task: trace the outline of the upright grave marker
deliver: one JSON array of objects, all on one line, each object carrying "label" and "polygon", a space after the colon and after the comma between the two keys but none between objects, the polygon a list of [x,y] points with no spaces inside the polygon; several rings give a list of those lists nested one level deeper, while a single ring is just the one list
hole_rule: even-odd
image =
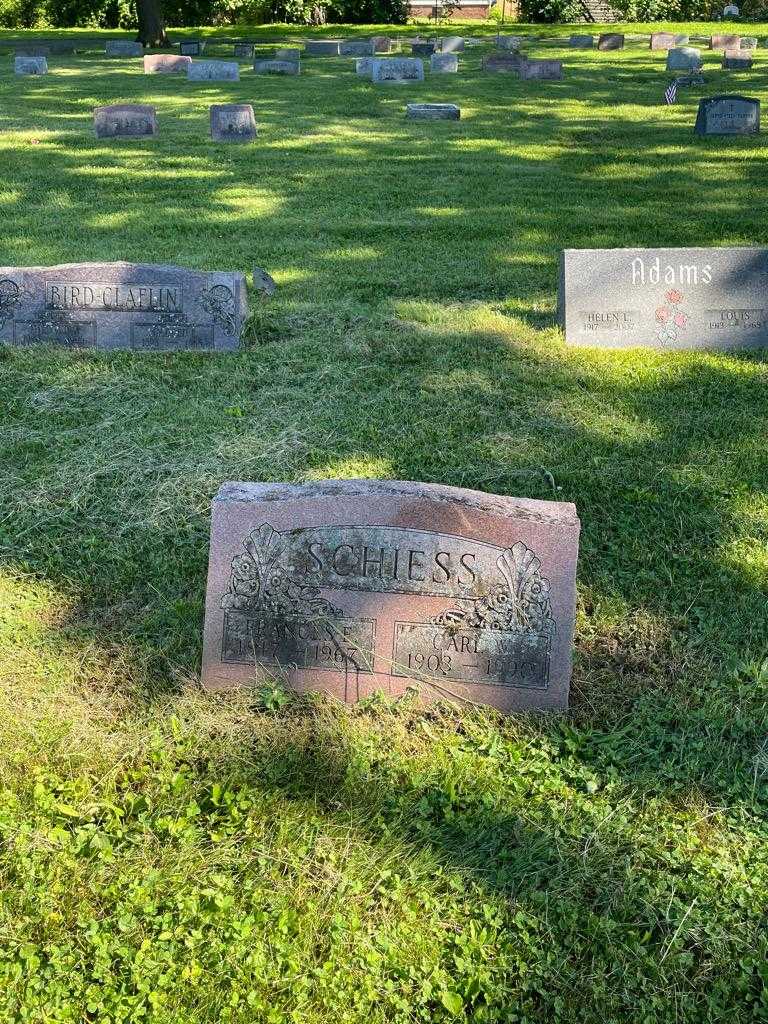
[{"label": "upright grave marker", "polygon": [[739,49],[741,45],[741,36],[733,34],[719,34],[717,35],[712,35],[710,39],[710,49],[716,50]]},{"label": "upright grave marker", "polygon": [[46,57],[20,57],[16,56],[14,62],[14,74],[24,76],[36,76],[48,74],[48,67]]},{"label": "upright grave marker", "polygon": [[411,52],[414,57],[422,57],[431,56],[436,50],[436,42],[413,42],[411,45]]},{"label": "upright grave marker", "polygon": [[599,35],[598,44],[598,49],[602,51],[610,51],[624,48],[625,38],[624,34],[610,33],[604,33]]},{"label": "upright grave marker", "polygon": [[239,67],[238,63],[215,60],[192,62],[187,69],[187,76],[189,81],[239,81]]},{"label": "upright grave marker", "polygon": [[21,268],[0,268],[0,342],[19,348],[36,344],[49,344],[71,348],[158,350],[236,350],[247,309],[245,279],[240,273],[195,271],[175,266],[124,263],[120,262]]},{"label": "upright grave marker", "polygon": [[561,253],[558,312],[567,345],[621,348],[641,345],[664,349],[736,349],[768,346],[768,249],[746,248],[664,248],[660,249],[622,249],[566,250]]},{"label": "upright grave marker", "polygon": [[760,100],[736,95],[721,95],[700,99],[694,131],[701,136],[714,135],[733,135],[756,134],[760,132]]},{"label": "upright grave marker", "polygon": [[660,32],[651,34],[650,47],[651,50],[669,50],[676,47],[685,46],[689,43],[689,36],[685,34],[677,34],[666,32]]},{"label": "upright grave marker", "polygon": [[214,499],[204,638],[202,682],[210,689],[231,688],[278,676],[298,691],[323,690],[351,702],[380,691],[394,697],[415,686],[426,699],[445,698],[488,704],[505,711],[567,708],[571,669],[579,522],[573,504],[512,498],[432,484],[368,480],[286,484],[224,483]]},{"label": "upright grave marker", "polygon": [[358,57],[373,56],[374,52],[373,42],[369,40],[357,40],[340,42],[339,49],[339,54],[343,56]]},{"label": "upright grave marker", "polygon": [[373,63],[376,58],[370,57],[364,57],[362,58],[358,58],[355,62],[356,74],[361,77],[371,77]]},{"label": "upright grave marker", "polygon": [[305,44],[305,56],[339,56],[340,40],[308,40]]},{"label": "upright grave marker", "polygon": [[499,35],[497,34],[495,42],[497,47],[504,50],[516,51],[520,49],[524,42],[524,38],[520,36],[510,35]]},{"label": "upright grave marker", "polygon": [[26,58],[31,58],[48,57],[52,51],[50,45],[41,45],[39,46],[23,46],[14,48],[14,57],[17,58],[21,57]]},{"label": "upright grave marker", "polygon": [[410,83],[424,80],[424,72],[423,63],[420,59],[410,58],[384,58],[372,60],[371,77],[373,82],[379,84],[399,84]]},{"label": "upright grave marker", "polygon": [[170,55],[146,55],[144,58],[144,70],[145,74],[163,74],[186,73],[188,67],[192,62],[192,58],[188,56]]},{"label": "upright grave marker", "polygon": [[153,106],[138,104],[118,104],[116,105],[102,106],[94,108],[94,129],[97,138],[134,137],[156,136],[158,130],[156,110]]},{"label": "upright grave marker", "polygon": [[727,50],[723,51],[722,65],[723,69],[732,70],[747,70],[752,68],[753,64],[751,51],[740,50]]},{"label": "upright grave marker", "polygon": [[300,61],[278,60],[254,60],[253,70],[257,74],[296,75],[300,74]]},{"label": "upright grave marker", "polygon": [[510,53],[495,53],[483,58],[482,65],[482,70],[493,73],[508,73],[519,74],[522,66],[527,61],[527,57],[523,54],[518,52]]},{"label": "upright grave marker", "polygon": [[699,49],[688,47],[681,47],[670,49],[667,54],[666,71],[691,70],[698,70],[702,65],[701,53]]},{"label": "upright grave marker", "polygon": [[569,45],[572,48],[591,49],[594,44],[594,38],[592,35],[584,34],[575,34],[570,36]]},{"label": "upright grave marker", "polygon": [[562,62],[557,60],[534,60],[528,59],[520,66],[520,77],[524,80],[563,80],[563,71]]},{"label": "upright grave marker", "polygon": [[390,37],[382,36],[374,36],[372,41],[374,53],[387,53],[391,52],[392,44]]},{"label": "upright grave marker", "polygon": [[275,51],[274,59],[280,61],[300,61],[302,54],[302,50],[299,48],[282,48]]},{"label": "upright grave marker", "polygon": [[217,104],[210,107],[210,129],[212,140],[219,142],[252,142],[257,136],[257,130],[252,106],[247,104]]},{"label": "upright grave marker", "polygon": [[245,42],[234,43],[234,52],[233,54],[235,58],[249,59],[253,59],[254,55],[254,50],[255,48],[253,43]]},{"label": "upright grave marker", "polygon": [[442,53],[456,53],[464,51],[464,37],[450,36],[449,37],[445,37],[440,40],[440,49]]},{"label": "upright grave marker", "polygon": [[430,58],[430,71],[433,73],[458,73],[458,56],[454,53],[433,53]]},{"label": "upright grave marker", "polygon": [[201,56],[205,48],[206,43],[202,40],[189,40],[180,42],[180,54],[192,57],[197,57]]},{"label": "upright grave marker", "polygon": [[111,57],[139,57],[144,55],[144,49],[141,43],[137,42],[122,40],[111,40],[106,42],[105,51],[106,56]]}]

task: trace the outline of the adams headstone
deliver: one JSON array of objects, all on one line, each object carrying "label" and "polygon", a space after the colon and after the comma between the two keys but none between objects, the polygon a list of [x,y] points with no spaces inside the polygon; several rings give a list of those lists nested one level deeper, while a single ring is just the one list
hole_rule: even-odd
[{"label": "adams headstone", "polygon": [[119,262],[22,268],[8,267],[0,269],[0,342],[19,347],[45,343],[70,348],[157,350],[236,350],[247,309],[245,277],[236,272],[203,272],[170,265],[135,264]]},{"label": "adams headstone", "polygon": [[424,80],[424,70],[423,63],[420,59],[410,58],[384,58],[372,60],[371,77],[374,83],[383,84],[397,84],[410,83]]},{"label": "adams headstone", "polygon": [[619,348],[643,345],[664,349],[719,349],[752,348],[768,346],[768,249],[746,248],[671,248],[663,249],[626,249],[566,250],[561,253],[558,312],[568,345]]},{"label": "adams headstone", "polygon": [[211,60],[192,62],[187,69],[187,76],[189,81],[239,81],[239,65],[234,62]]},{"label": "adams headstone", "polygon": [[257,74],[294,75],[300,74],[300,61],[276,60],[254,60],[253,70]]},{"label": "adams headstone", "polygon": [[105,53],[107,57],[139,57],[144,55],[144,48],[140,42],[136,42],[123,40],[111,40],[106,42]]},{"label": "adams headstone", "polygon": [[454,53],[448,53],[433,53],[430,58],[430,71],[433,73],[458,73],[458,56]]},{"label": "adams headstone", "polygon": [[150,105],[136,104],[118,104],[116,105],[102,106],[94,108],[94,129],[97,138],[134,137],[156,136],[158,130],[156,108]]},{"label": "adams headstone", "polygon": [[20,57],[16,56],[14,62],[14,71],[16,75],[27,76],[36,76],[48,74],[48,67],[46,57]]},{"label": "adams headstone", "polygon": [[579,523],[573,504],[506,497],[433,484],[369,480],[298,484],[223,483],[213,504],[202,674],[207,689],[226,689],[277,676],[297,691],[322,690],[351,703],[381,690],[392,698],[416,687],[423,699],[450,699],[491,705],[503,711],[566,709],[571,671]]},{"label": "adams headstone", "polygon": [[434,120],[438,119],[455,120],[460,120],[460,109],[457,105],[449,103],[414,103],[406,105],[406,118],[410,120]]},{"label": "adams headstone", "polygon": [[667,53],[666,68],[667,71],[685,71],[698,70],[702,65],[701,53],[699,49],[688,47],[671,48]]},{"label": "adams headstone", "polygon": [[254,115],[253,106],[246,104],[216,104],[210,106],[210,133],[213,140],[219,142],[252,142],[257,136],[257,129]]},{"label": "adams headstone", "polygon": [[624,34],[610,33],[602,33],[598,39],[598,50],[605,51],[610,51],[624,48],[625,38]]},{"label": "adams headstone", "polygon": [[760,100],[736,95],[722,95],[700,99],[694,131],[699,135],[733,135],[756,134],[760,132]]},{"label": "adams headstone", "polygon": [[188,67],[192,62],[192,58],[187,56],[171,55],[161,55],[146,55],[144,58],[144,70],[145,74],[163,74],[186,73]]}]

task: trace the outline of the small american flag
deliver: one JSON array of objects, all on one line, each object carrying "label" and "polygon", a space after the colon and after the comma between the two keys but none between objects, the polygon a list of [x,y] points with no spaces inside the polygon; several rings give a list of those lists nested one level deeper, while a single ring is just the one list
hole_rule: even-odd
[{"label": "small american flag", "polygon": [[665,99],[667,104],[672,104],[676,102],[677,91],[678,87],[678,80],[674,79],[665,91]]}]

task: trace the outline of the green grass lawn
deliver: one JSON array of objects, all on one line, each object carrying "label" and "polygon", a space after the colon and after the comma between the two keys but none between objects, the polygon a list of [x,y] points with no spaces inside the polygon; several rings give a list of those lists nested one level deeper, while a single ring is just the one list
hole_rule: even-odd
[{"label": "green grass lawn", "polygon": [[[678,105],[663,105],[664,57],[636,41],[619,53],[571,52],[554,38],[530,45],[530,54],[565,58],[565,81],[535,83],[480,72],[481,46],[463,54],[460,73],[389,90],[356,78],[352,59],[306,61],[299,79],[243,75],[240,83],[189,83],[182,77],[144,77],[138,61],[52,56],[47,78],[15,78],[8,56],[0,64],[0,265],[124,259],[273,273],[280,289],[270,305],[253,298],[245,350],[236,356],[100,354],[33,349],[0,351],[0,1022],[335,1024],[429,1022],[749,1022],[768,1019],[768,709],[768,363],[764,355],[567,350],[555,325],[557,257],[561,247],[762,245],[767,241],[766,136],[699,140],[692,135],[698,96],[730,90],[768,100],[768,50],[758,49],[752,73],[728,73],[705,51],[706,89],[681,91]],[[374,476],[422,480],[576,503],[583,523],[571,714],[550,718],[372,701],[349,710],[321,698],[284,702],[279,692],[207,697],[197,690],[211,498],[222,481]],[[153,140],[96,141],[91,108],[119,101],[155,104],[161,133]],[[209,104],[252,102],[261,134],[255,146],[227,147],[207,139]],[[409,100],[458,102],[461,122],[406,123]],[[302,35],[285,27],[255,30],[265,43]],[[768,25],[744,29],[766,41]]]}]

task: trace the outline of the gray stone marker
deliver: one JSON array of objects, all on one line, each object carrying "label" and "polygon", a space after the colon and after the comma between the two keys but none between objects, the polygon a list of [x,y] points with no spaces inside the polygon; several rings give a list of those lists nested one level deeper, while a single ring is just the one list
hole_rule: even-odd
[{"label": "gray stone marker", "polygon": [[513,35],[501,35],[497,34],[495,41],[498,48],[501,49],[515,51],[520,50],[524,43],[524,37]]},{"label": "gray stone marker", "polygon": [[666,71],[685,71],[698,70],[702,65],[701,53],[699,49],[688,47],[681,47],[672,49],[667,52]]},{"label": "gray stone marker", "polygon": [[721,34],[717,35],[712,35],[710,39],[710,49],[716,50],[717,49],[723,50],[728,49],[739,49],[741,44],[741,36],[733,34]]},{"label": "gray stone marker", "polygon": [[765,347],[768,343],[768,249],[748,248],[666,248],[658,249],[622,249],[566,250],[561,254],[558,311],[567,344],[619,348],[642,345],[665,349],[725,349]]},{"label": "gray stone marker", "polygon": [[65,40],[52,40],[46,44],[52,54],[59,55],[73,55],[78,52],[77,45],[82,45],[82,43],[77,43]]},{"label": "gray stone marker", "polygon": [[192,62],[192,58],[187,56],[171,55],[146,55],[144,58],[144,70],[145,74],[163,74],[186,73],[188,67]]},{"label": "gray stone marker", "polygon": [[116,105],[102,106],[94,108],[94,129],[97,138],[134,137],[156,136],[158,130],[156,110],[153,106],[138,104],[118,104]]},{"label": "gray stone marker", "polygon": [[308,40],[305,44],[305,49],[304,51],[306,56],[339,56],[340,40]]},{"label": "gray stone marker", "polygon": [[448,103],[412,103],[406,105],[406,118],[410,120],[434,120],[438,119],[455,120],[460,120],[460,108],[454,104]]},{"label": "gray stone marker", "polygon": [[192,62],[187,69],[187,76],[189,81],[239,81],[239,65],[234,62],[211,60]]},{"label": "gray stone marker", "polygon": [[373,42],[369,40],[359,40],[357,41],[345,41],[340,43],[339,48],[339,52],[340,56],[358,57],[373,56],[374,52]]},{"label": "gray stone marker", "polygon": [[372,41],[374,53],[390,53],[392,48],[392,42],[389,36],[374,36]]},{"label": "gray stone marker", "polygon": [[495,73],[510,73],[519,74],[522,67],[527,60],[526,55],[515,51],[514,53],[503,53],[492,54],[483,58],[482,67],[484,71]]},{"label": "gray stone marker", "polygon": [[237,58],[248,59],[253,59],[254,55],[254,50],[255,48],[253,43],[244,43],[235,43],[233,55]]},{"label": "gray stone marker", "polygon": [[532,60],[528,59],[521,65],[520,72],[521,79],[526,80],[563,80],[563,71],[562,62],[557,60]]},{"label": "gray stone marker", "polygon": [[280,61],[300,61],[302,54],[302,50],[299,48],[282,48],[275,51],[274,59]]},{"label": "gray stone marker", "polygon": [[180,41],[180,54],[187,56],[194,57],[201,56],[205,49],[206,43],[202,40]]},{"label": "gray stone marker", "polygon": [[28,46],[16,47],[14,50],[14,57],[34,58],[39,57],[48,57],[52,51],[49,45],[43,46]]},{"label": "gray stone marker", "polygon": [[48,74],[48,67],[46,57],[20,57],[16,56],[14,62],[14,71],[16,75],[27,76],[36,76]]},{"label": "gray stone marker", "polygon": [[623,34],[611,33],[602,33],[598,39],[598,50],[607,51],[622,49],[624,48],[625,38]]},{"label": "gray stone marker", "polygon": [[356,74],[361,77],[371,77],[373,63],[376,58],[372,57],[364,57],[362,58],[357,58],[355,64]]},{"label": "gray stone marker", "polygon": [[716,97],[703,98],[699,101],[699,105],[694,131],[699,135],[732,135],[757,134],[760,130],[760,100],[736,95],[721,95]]},{"label": "gray stone marker", "polygon": [[276,293],[276,283],[269,273],[262,268],[254,267],[252,275],[254,288],[262,299],[269,299]]},{"label": "gray stone marker", "polygon": [[140,57],[144,55],[144,48],[140,42],[136,42],[121,40],[111,40],[106,42],[105,51],[105,55],[109,57]]},{"label": "gray stone marker", "polygon": [[740,49],[745,50],[756,50],[758,47],[758,41],[757,37],[750,37],[742,36],[740,42]]},{"label": "gray stone marker", "polygon": [[454,53],[433,53],[430,58],[430,71],[433,73],[458,73],[458,56]]},{"label": "gray stone marker", "polygon": [[752,68],[753,64],[753,60],[750,51],[736,50],[725,50],[723,53],[722,68],[729,70],[747,70]]},{"label": "gray stone marker", "polygon": [[669,50],[677,47],[689,45],[689,36],[684,34],[677,34],[666,32],[660,32],[651,34],[650,45],[650,50]]},{"label": "gray stone marker", "polygon": [[411,52],[414,57],[422,57],[431,56],[436,50],[436,42],[415,42],[411,44]]},{"label": "gray stone marker", "polygon": [[569,47],[574,48],[591,49],[594,45],[594,38],[592,35],[582,34],[573,34],[569,40]]},{"label": "gray stone marker", "polygon": [[572,660],[576,570],[580,524],[573,504],[521,499],[438,485],[398,481],[325,481],[308,484],[224,482],[213,503],[202,673],[204,687],[222,690],[278,678],[296,691],[321,690],[352,703],[379,690],[394,698],[415,687],[423,700],[448,699],[487,704],[504,711],[567,709]]},{"label": "gray stone marker", "polygon": [[411,83],[415,81],[424,81],[424,70],[423,63],[420,59],[410,58],[384,58],[372,60],[371,77],[373,82],[379,84],[396,84]]},{"label": "gray stone marker", "polygon": [[117,262],[0,269],[0,343],[20,347],[38,344],[50,344],[70,348],[157,350],[236,350],[247,309],[245,278],[241,273],[196,271],[172,265],[151,265]]},{"label": "gray stone marker", "polygon": [[440,41],[440,49],[442,53],[456,53],[464,51],[464,37],[450,36],[448,37],[443,37]]},{"label": "gray stone marker", "polygon": [[257,74],[290,75],[296,75],[300,74],[300,61],[274,60],[254,60],[253,70]]},{"label": "gray stone marker", "polygon": [[217,142],[252,142],[257,136],[257,129],[254,115],[253,106],[246,104],[215,104],[210,106],[210,128],[211,138]]}]

